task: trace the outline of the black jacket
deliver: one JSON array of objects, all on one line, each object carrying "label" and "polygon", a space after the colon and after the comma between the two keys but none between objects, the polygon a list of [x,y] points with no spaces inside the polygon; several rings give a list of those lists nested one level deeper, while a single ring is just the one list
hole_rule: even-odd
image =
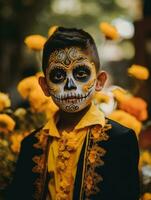
[{"label": "black jacket", "polygon": [[[85,174],[85,170],[89,171],[90,163],[84,160],[88,160],[88,155],[84,153],[92,146],[93,141],[92,137],[85,140],[80,156],[78,164],[77,171],[74,188],[73,200],[84,200],[88,199],[93,200],[139,200],[139,190],[140,192],[139,183],[138,164],[139,156],[139,152],[138,145],[135,133],[131,130],[109,119],[108,122],[113,128],[106,130],[106,132],[109,137],[106,141],[106,139],[97,142],[97,146],[104,148],[106,152],[102,159],[104,163],[99,165],[95,167],[95,171],[91,174],[94,180],[101,176],[102,180],[98,180],[94,186],[93,184],[93,191],[88,195],[86,185],[83,184],[85,179],[90,175]],[[41,129],[34,132],[25,138],[22,143],[21,148],[20,155],[17,163],[16,172],[13,179],[12,183],[8,189],[7,194],[7,200],[45,200],[47,192],[48,181],[51,177],[47,171],[47,157],[49,149],[49,145],[51,145],[51,137],[46,134],[45,141],[43,142],[45,148],[40,148],[40,143],[36,146],[38,136],[35,135],[40,135]],[[37,163],[37,167],[35,167],[35,163]],[[87,165],[84,170],[84,165]]]}]

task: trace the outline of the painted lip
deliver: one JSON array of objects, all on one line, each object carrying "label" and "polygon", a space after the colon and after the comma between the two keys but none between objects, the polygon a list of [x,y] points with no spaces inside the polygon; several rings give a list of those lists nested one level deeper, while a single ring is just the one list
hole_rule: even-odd
[{"label": "painted lip", "polygon": [[92,91],[93,90],[90,91],[84,95],[80,94],[70,94],[58,96],[52,96],[58,101],[66,101],[70,102],[77,101],[81,101],[85,99],[89,96]]}]

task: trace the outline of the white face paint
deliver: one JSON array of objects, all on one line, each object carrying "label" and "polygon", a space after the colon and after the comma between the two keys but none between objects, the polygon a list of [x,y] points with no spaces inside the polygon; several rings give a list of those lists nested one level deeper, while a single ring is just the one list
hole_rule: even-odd
[{"label": "white face paint", "polygon": [[83,109],[90,104],[95,90],[96,80],[96,72],[94,64],[90,61],[87,55],[82,52],[79,48],[75,47],[70,47],[72,48],[60,49],[62,50],[57,50],[50,55],[49,64],[49,66],[46,71],[46,78],[50,91],[50,93],[54,101],[59,107],[61,109],[65,111],[66,112],[77,112]]}]

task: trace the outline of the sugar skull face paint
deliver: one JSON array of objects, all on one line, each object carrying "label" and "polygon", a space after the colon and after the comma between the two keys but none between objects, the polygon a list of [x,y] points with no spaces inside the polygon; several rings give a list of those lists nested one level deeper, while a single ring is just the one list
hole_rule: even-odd
[{"label": "sugar skull face paint", "polygon": [[54,51],[50,56],[49,63],[49,65],[46,71],[46,79],[50,94],[52,97],[54,101],[60,108],[66,112],[77,112],[83,109],[88,105],[90,104],[93,94],[95,90],[96,80],[96,72],[94,64],[90,61],[89,57],[77,47],[70,47],[72,48],[67,48],[59,50]]}]

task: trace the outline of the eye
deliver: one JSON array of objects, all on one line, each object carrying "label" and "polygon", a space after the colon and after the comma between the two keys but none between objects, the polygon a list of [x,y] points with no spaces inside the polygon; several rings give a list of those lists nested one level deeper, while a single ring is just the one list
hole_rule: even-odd
[{"label": "eye", "polygon": [[73,69],[73,75],[75,79],[79,81],[84,82],[88,80],[91,74],[91,72],[88,66],[82,65],[84,66],[77,66],[77,67]]},{"label": "eye", "polygon": [[59,68],[55,68],[51,70],[49,74],[49,79],[54,83],[60,83],[64,81],[66,77],[66,73],[63,69]]}]

